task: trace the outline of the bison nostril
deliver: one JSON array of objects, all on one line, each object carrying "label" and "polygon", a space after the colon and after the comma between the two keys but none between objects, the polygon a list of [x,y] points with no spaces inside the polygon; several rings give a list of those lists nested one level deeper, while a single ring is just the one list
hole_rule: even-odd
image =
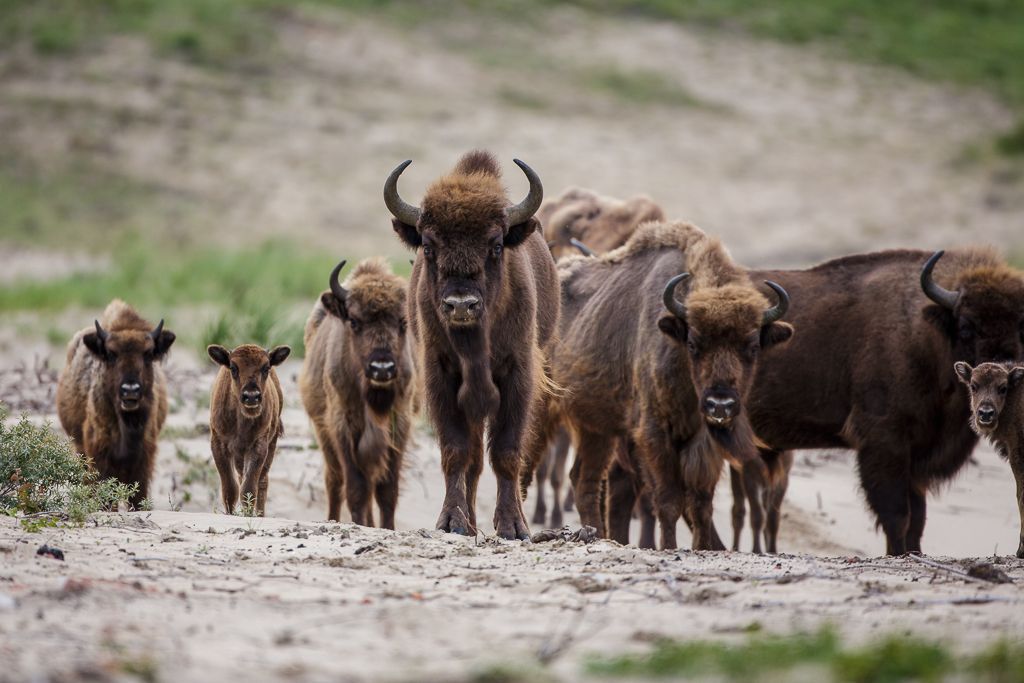
[{"label": "bison nostril", "polygon": [[460,295],[458,296],[447,296],[443,301],[443,309],[446,314],[454,314],[461,317],[478,311],[480,304],[480,299],[472,295]]},{"label": "bison nostril", "polygon": [[120,387],[120,393],[122,397],[134,397],[141,394],[141,385],[138,383],[123,383]]},{"label": "bison nostril", "polygon": [[734,415],[736,403],[735,399],[729,398],[725,398],[707,397],[704,402],[704,410],[711,415],[717,417],[730,417]]}]

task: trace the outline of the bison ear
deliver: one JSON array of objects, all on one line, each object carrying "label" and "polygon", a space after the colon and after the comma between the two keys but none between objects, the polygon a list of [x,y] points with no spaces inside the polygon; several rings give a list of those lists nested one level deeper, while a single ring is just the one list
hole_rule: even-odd
[{"label": "bison ear", "polygon": [[1024,379],[1024,367],[1015,367],[1009,372],[1008,379],[1008,383],[1011,388],[1020,384]]},{"label": "bison ear", "polygon": [[105,344],[102,338],[94,331],[90,331],[84,335],[82,339],[83,343],[89,351],[99,358],[104,359],[106,358],[106,353]]},{"label": "bison ear", "polygon": [[416,227],[407,224],[395,218],[392,219],[393,228],[402,242],[412,249],[416,249],[422,245],[422,238]]},{"label": "bison ear", "polygon": [[348,320],[347,307],[345,302],[337,298],[332,292],[327,291],[322,293],[321,298],[321,302],[325,309],[331,314],[343,320]]},{"label": "bison ear", "polygon": [[507,248],[513,248],[518,246],[524,242],[527,238],[539,228],[539,221],[534,217],[532,217],[524,222],[510,227],[503,240],[503,245]]},{"label": "bison ear", "polygon": [[688,335],[688,327],[685,321],[673,315],[666,315],[658,319],[658,328],[665,334],[681,343],[685,343]]},{"label": "bison ear", "polygon": [[951,338],[956,338],[955,319],[951,311],[939,305],[929,305],[922,309],[922,314],[927,321],[938,329],[944,334]]},{"label": "bison ear", "polygon": [[954,370],[960,381],[966,385],[970,384],[973,368],[966,362],[961,361],[954,364]]},{"label": "bison ear", "polygon": [[176,336],[173,332],[166,330],[162,330],[158,338],[154,340],[154,356],[160,358],[166,355],[176,338]]},{"label": "bison ear", "polygon": [[290,346],[285,345],[275,347],[269,354],[271,366],[277,366],[284,362],[289,356],[291,351]]},{"label": "bison ear", "polygon": [[761,348],[766,349],[785,342],[789,340],[794,333],[794,329],[791,324],[784,322],[774,322],[761,328],[760,338]]},{"label": "bison ear", "polygon": [[222,346],[214,344],[207,347],[207,353],[211,359],[220,365],[227,367],[230,363],[230,353]]}]

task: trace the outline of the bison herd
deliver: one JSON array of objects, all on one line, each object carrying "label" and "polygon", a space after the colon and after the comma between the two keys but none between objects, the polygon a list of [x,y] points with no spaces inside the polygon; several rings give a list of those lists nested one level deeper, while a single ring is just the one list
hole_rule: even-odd
[{"label": "bison herd", "polygon": [[[855,450],[861,486],[892,554],[921,551],[928,492],[954,476],[966,463],[980,435],[988,437],[1012,466],[1024,524],[1024,366],[1024,282],[1024,276],[989,249],[969,247],[943,253],[903,250],[846,256],[805,270],[752,270],[734,262],[723,244],[689,223],[666,221],[662,209],[645,196],[621,201],[576,188],[545,204],[538,174],[517,159],[530,188],[520,203],[510,204],[494,157],[475,150],[429,187],[418,205],[402,200],[397,181],[410,162],[399,165],[385,181],[384,198],[399,240],[417,253],[408,283],[380,259],[363,260],[342,284],[343,261],[333,270],[307,321],[300,393],[324,456],[328,519],[338,520],[343,499],[354,523],[373,526],[375,502],[381,527],[394,528],[403,460],[415,415],[423,403],[437,436],[446,490],[436,528],[469,536],[477,532],[476,495],[486,449],[498,484],[493,526],[502,539],[529,538],[523,507],[527,484],[538,474],[536,524],[546,522],[545,477],[556,490],[551,522],[561,524],[561,491],[569,443],[577,452],[569,480],[582,523],[626,544],[633,515],[641,517],[641,546],[673,547],[679,518],[690,528],[694,549],[725,549],[711,517],[715,488],[726,467],[733,487],[733,549],[738,549],[748,510],[754,552],[776,552],[781,509],[795,449],[840,448]],[[166,381],[160,365],[175,336],[115,299],[95,325],[72,338],[57,395],[60,422],[100,475],[139,485],[135,504],[147,496],[158,436],[167,412]],[[221,366],[211,391],[211,449],[221,480],[224,509],[230,514],[241,499],[263,515],[284,400],[275,371],[290,349],[243,345],[233,350],[211,345],[208,355]],[[1017,555],[1024,558],[1024,526]]]}]

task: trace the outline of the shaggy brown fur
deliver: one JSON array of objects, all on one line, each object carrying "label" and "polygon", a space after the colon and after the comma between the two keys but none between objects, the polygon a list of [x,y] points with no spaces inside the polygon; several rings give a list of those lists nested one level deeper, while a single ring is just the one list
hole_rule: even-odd
[{"label": "shaggy brown fur", "polygon": [[578,253],[569,240],[576,238],[597,254],[601,254],[624,244],[641,223],[663,221],[665,217],[661,208],[646,196],[638,196],[623,200],[601,196],[590,190],[579,188],[569,188],[557,199],[546,201],[538,212],[537,217],[543,227],[544,235],[556,259]]},{"label": "shaggy brown fur", "polygon": [[418,250],[411,278],[409,310],[423,365],[427,404],[441,447],[447,492],[436,528],[469,535],[476,532],[475,494],[483,463],[483,440],[486,424],[489,454],[499,484],[494,523],[498,534],[505,538],[528,538],[529,531],[522,509],[519,480],[523,451],[543,397],[543,349],[556,329],[559,311],[558,286],[554,263],[532,215],[513,225],[508,218],[509,202],[501,184],[498,164],[487,152],[470,152],[458,164],[453,172],[429,186],[416,225],[409,225],[396,218],[392,225],[405,244]]},{"label": "shaggy brown fur", "polygon": [[1020,521],[1019,545],[1015,555],[1019,558],[1024,558],[1024,368],[1013,364],[982,363],[974,369],[966,362],[957,362],[955,366],[955,371],[961,382],[969,388],[971,409],[970,425],[976,434],[987,438],[995,447],[1000,455],[1009,461],[1016,483],[1016,492]]},{"label": "shaggy brown fur", "polygon": [[257,345],[247,344],[230,351],[219,345],[210,345],[207,350],[209,357],[221,366],[212,386],[210,415],[211,449],[221,482],[222,500],[226,514],[233,514],[240,491],[236,475],[241,478],[242,502],[254,505],[254,512],[262,517],[265,513],[269,474],[276,452],[277,441],[284,431],[281,416],[283,405],[283,393],[274,367],[281,364],[290,354],[290,348],[281,345],[268,352]]},{"label": "shaggy brown fur", "polygon": [[748,405],[755,432],[771,449],[849,448],[857,451],[860,478],[868,502],[885,534],[888,554],[920,551],[926,515],[926,491],[955,475],[967,460],[978,439],[968,425],[969,397],[952,370],[955,361],[972,363],[1021,359],[1024,351],[1024,274],[1011,269],[989,249],[965,249],[948,252],[934,270],[935,283],[960,294],[954,305],[931,303],[922,292],[919,273],[931,254],[921,251],[890,251],[838,259],[803,271],[751,271],[752,280],[771,279],[781,284],[799,304],[790,319],[802,333],[759,366]]},{"label": "shaggy brown fur", "polygon": [[416,371],[411,343],[406,332],[406,280],[393,274],[385,261],[372,258],[359,263],[343,286],[343,300],[327,290],[313,309],[305,329],[306,356],[299,382],[303,403],[313,423],[324,457],[329,519],[339,521],[341,500],[345,497],[353,522],[366,526],[374,526],[372,503],[376,499],[382,528],[394,529],[402,465],[415,407]]},{"label": "shaggy brown fur", "polygon": [[[576,436],[578,452],[573,484],[582,521],[605,532],[599,494],[601,479],[606,475],[614,443],[633,439],[650,485],[661,529],[663,547],[675,548],[675,527],[680,514],[692,526],[694,548],[724,549],[711,521],[711,502],[724,457],[741,468],[750,489],[759,491],[765,473],[746,416],[741,409],[727,418],[712,418],[707,407],[708,398],[729,397],[740,408],[760,351],[786,340],[793,331],[787,323],[762,324],[763,313],[771,306],[765,297],[749,285],[745,272],[733,264],[721,244],[685,222],[642,225],[625,245],[599,258],[571,257],[560,262],[565,320],[552,362],[555,381],[566,389],[559,408]],[[690,273],[685,320],[665,311],[661,300],[667,281],[684,271]]]},{"label": "shaggy brown fur", "polygon": [[73,439],[77,450],[85,455],[102,478],[113,477],[126,484],[138,483],[138,492],[130,502],[135,505],[148,497],[159,433],[167,415],[166,379],[160,363],[173,343],[176,335],[159,325],[155,328],[123,301],[115,299],[107,306],[99,322],[75,334],[67,349],[67,363],[60,376],[57,394],[57,411],[64,429]]}]

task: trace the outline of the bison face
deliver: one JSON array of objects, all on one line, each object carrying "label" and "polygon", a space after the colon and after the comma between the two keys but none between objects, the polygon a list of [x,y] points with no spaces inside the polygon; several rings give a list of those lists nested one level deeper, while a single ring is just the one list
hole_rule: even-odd
[{"label": "bison face", "polygon": [[238,402],[243,416],[253,419],[261,417],[263,409],[263,398],[267,381],[272,367],[279,365],[290,355],[290,346],[278,346],[269,352],[256,345],[246,344],[238,347],[230,352],[220,345],[210,345],[207,349],[208,355],[216,362],[230,371],[232,382],[232,394]]},{"label": "bison face", "polygon": [[394,217],[393,228],[405,245],[418,249],[421,260],[421,285],[443,324],[450,330],[471,329],[484,323],[488,311],[501,296],[506,250],[520,246],[539,226],[534,214],[542,201],[543,191],[538,177],[524,162],[514,160],[530,181],[530,191],[526,198],[516,206],[508,206],[496,164],[486,153],[471,153],[464,157],[456,171],[433,185],[424,197],[422,208],[408,204],[397,194],[397,179],[410,162],[405,162],[396,168],[385,183],[384,200]]},{"label": "bison face", "polygon": [[405,288],[402,280],[391,274],[378,271],[361,273],[359,269],[345,288],[339,283],[338,277],[346,262],[342,261],[331,274],[330,282],[331,290],[321,295],[321,302],[329,313],[342,320],[347,326],[347,342],[344,346],[345,362],[351,367],[358,368],[363,396],[371,407],[380,414],[387,413],[394,399],[396,381],[410,370],[402,367],[406,345]]},{"label": "bison face", "polygon": [[153,362],[163,359],[175,339],[174,333],[163,329],[163,320],[150,332],[131,330],[104,330],[99,322],[95,320],[95,331],[84,334],[83,342],[87,349],[104,363],[106,370],[103,375],[106,394],[117,399],[115,403],[121,413],[133,413],[149,405],[152,399],[154,382],[153,377]]},{"label": "bison face", "polygon": [[922,270],[921,285],[924,292],[935,304],[924,308],[924,315],[945,333],[951,341],[955,358],[972,364],[990,362],[1009,362],[1024,359],[1024,281],[1018,273],[1008,268],[976,268],[960,273],[956,290],[946,290],[932,280],[932,270],[944,253],[940,250],[930,258]]},{"label": "bison face", "polygon": [[984,363],[975,368],[964,362],[956,362],[954,369],[960,381],[969,388],[971,407],[971,426],[978,435],[989,435],[994,432],[1006,403],[1008,393],[1024,381],[1024,367],[1015,367],[993,363]]},{"label": "bison face", "polygon": [[676,300],[674,294],[675,286],[689,277],[685,274],[672,279],[665,291],[665,304],[671,314],[659,319],[659,329],[678,343],[685,344],[691,367],[691,380],[699,401],[700,410],[707,424],[716,429],[729,429],[741,414],[742,404],[749,390],[760,352],[791,337],[793,330],[791,325],[778,321],[788,306],[788,297],[783,289],[773,283],[767,283],[778,295],[779,303],[770,309],[762,295],[749,287],[731,285],[695,290],[687,299],[685,306]]}]

